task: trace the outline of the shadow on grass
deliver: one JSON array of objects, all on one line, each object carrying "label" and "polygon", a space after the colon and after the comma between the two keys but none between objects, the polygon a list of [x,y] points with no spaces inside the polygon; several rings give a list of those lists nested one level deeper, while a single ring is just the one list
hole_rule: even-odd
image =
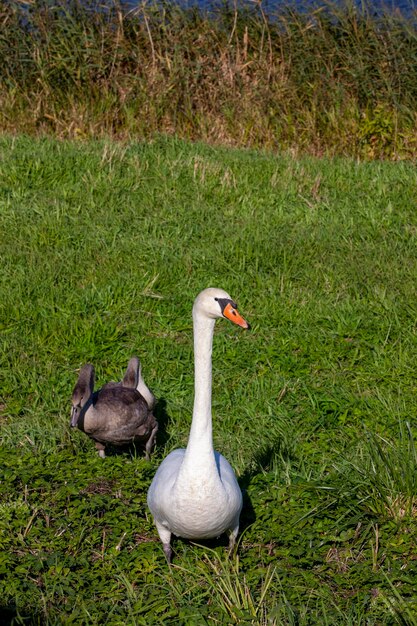
[{"label": "shadow on grass", "polygon": [[167,427],[171,419],[169,415],[166,410],[167,403],[164,398],[159,398],[154,409],[154,415],[158,423],[159,427],[157,434],[156,441],[157,445],[162,447],[165,446],[169,439],[169,436],[167,431]]},{"label": "shadow on grass", "polygon": [[0,605],[0,626],[37,626],[43,624],[41,616],[37,615],[32,615],[25,612],[22,615],[15,607],[11,605],[3,606],[5,605]]},{"label": "shadow on grass", "polygon": [[243,496],[243,506],[240,521],[240,534],[256,521],[256,515],[248,490],[253,479],[261,473],[268,473],[277,469],[277,464],[281,465],[289,461],[295,460],[282,438],[277,436],[270,444],[260,447],[255,453],[243,474],[239,478],[239,484],[241,488]]}]

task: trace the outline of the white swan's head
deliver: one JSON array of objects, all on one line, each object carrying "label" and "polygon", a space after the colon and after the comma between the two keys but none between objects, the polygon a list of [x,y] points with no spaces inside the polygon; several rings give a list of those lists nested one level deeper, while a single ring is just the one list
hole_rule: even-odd
[{"label": "white swan's head", "polygon": [[249,324],[237,311],[237,305],[226,291],[216,288],[208,288],[199,293],[195,300],[193,308],[193,315],[199,315],[214,319],[220,318],[224,317],[245,329],[251,328]]}]

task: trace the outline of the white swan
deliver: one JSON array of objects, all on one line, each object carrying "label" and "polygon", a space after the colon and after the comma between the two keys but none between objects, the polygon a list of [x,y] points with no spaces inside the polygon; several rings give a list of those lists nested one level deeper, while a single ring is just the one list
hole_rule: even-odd
[{"label": "white swan", "polygon": [[242,495],[232,468],[226,459],[213,449],[211,404],[212,386],[212,366],[211,359],[215,319],[225,317],[243,328],[249,328],[249,324],[237,313],[237,306],[226,292],[220,289],[208,288],[201,292],[194,301],[193,314],[195,370],[195,392],[192,423],[187,448],[175,450],[168,455],[157,470],[148,492],[148,504],[160,537],[167,560],[171,561],[172,553],[170,544],[171,534],[190,539],[203,539],[215,537],[229,531],[229,549],[233,548],[238,533],[240,512],[242,507]]}]

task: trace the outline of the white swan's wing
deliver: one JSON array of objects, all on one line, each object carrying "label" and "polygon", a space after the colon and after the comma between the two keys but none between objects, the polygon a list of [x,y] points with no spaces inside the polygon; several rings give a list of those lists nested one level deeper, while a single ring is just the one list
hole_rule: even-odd
[{"label": "white swan's wing", "polygon": [[215,456],[219,474],[223,487],[227,495],[229,502],[230,511],[234,511],[235,515],[240,513],[242,506],[242,493],[237,481],[234,471],[226,458],[216,451]]},{"label": "white swan's wing", "polygon": [[173,488],[185,454],[185,449],[176,449],[165,458],[159,467],[154,477],[148,492],[147,501],[152,514],[157,519],[165,518],[165,508],[169,505]]}]

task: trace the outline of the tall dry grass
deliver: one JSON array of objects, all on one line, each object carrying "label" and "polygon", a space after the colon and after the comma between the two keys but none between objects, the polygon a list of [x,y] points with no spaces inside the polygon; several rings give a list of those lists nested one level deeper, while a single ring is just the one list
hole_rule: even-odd
[{"label": "tall dry grass", "polygon": [[260,1],[250,7],[225,5],[208,15],[194,9],[182,9],[172,3],[143,3],[131,11],[116,3],[34,0],[24,1],[11,0],[0,5],[0,130],[4,132],[49,133],[64,137],[85,137],[109,135],[118,138],[149,138],[159,133],[175,133],[180,137],[217,143],[323,154],[342,154],[372,158],[403,158],[417,155],[417,29],[413,21],[391,13],[376,16],[364,5],[360,11],[352,5],[328,5],[317,10],[299,11],[283,9],[271,16],[266,14]]}]

